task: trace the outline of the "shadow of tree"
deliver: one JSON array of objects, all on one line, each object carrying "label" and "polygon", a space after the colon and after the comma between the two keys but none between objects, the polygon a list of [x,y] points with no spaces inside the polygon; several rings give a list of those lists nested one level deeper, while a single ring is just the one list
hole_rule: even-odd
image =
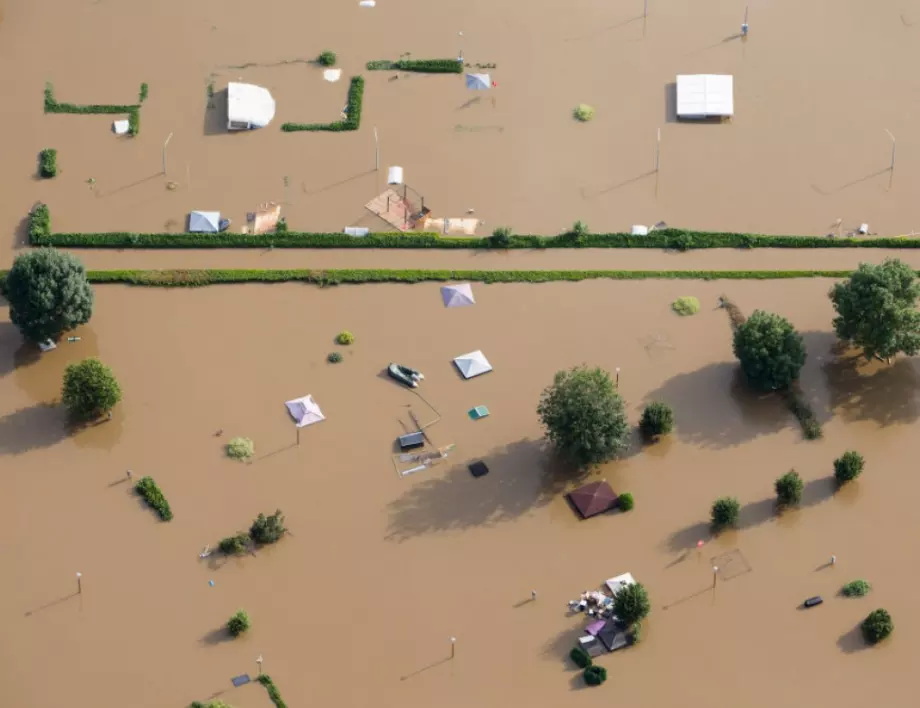
[{"label": "shadow of tree", "polygon": [[0,376],[4,376],[12,372],[16,367],[16,354],[23,345],[23,340],[16,327],[8,320],[0,321]]},{"label": "shadow of tree", "polygon": [[540,651],[541,655],[562,662],[562,670],[567,671],[580,671],[579,667],[571,660],[570,653],[575,646],[579,637],[585,635],[585,621],[580,613],[577,617],[577,624],[572,625],[561,631],[544,645]]},{"label": "shadow of tree", "polygon": [[489,474],[478,479],[472,477],[465,464],[455,465],[442,476],[415,483],[404,495],[389,504],[390,519],[386,539],[399,542],[425,533],[456,530],[479,526],[486,526],[514,519],[551,502],[556,496],[587,475],[587,471],[574,471],[546,452],[543,440],[521,440],[487,454],[481,458],[489,467]]},{"label": "shadow of tree", "polygon": [[674,434],[684,441],[705,447],[720,448],[735,446],[765,434],[772,434],[795,423],[779,393],[761,394],[749,389],[737,364],[733,362],[719,362],[672,378],[646,396],[645,402],[660,401],[671,406],[674,411],[676,424]]},{"label": "shadow of tree", "polygon": [[201,638],[201,642],[207,645],[216,645],[236,639],[230,633],[225,624],[208,632]]},{"label": "shadow of tree", "polygon": [[0,419],[0,454],[21,454],[33,449],[53,446],[67,438],[70,432],[67,411],[61,406],[39,404],[15,411]]},{"label": "shadow of tree", "polygon": [[920,403],[917,398],[917,393],[920,388],[920,376],[915,359],[903,357],[897,359],[891,364],[875,361],[866,361],[861,353],[850,350],[830,360],[822,367],[829,392],[831,412],[839,414],[848,421],[873,421],[882,426],[915,422],[920,416]]},{"label": "shadow of tree", "polygon": [[847,632],[839,637],[837,641],[837,646],[842,652],[850,654],[859,652],[870,648],[863,637],[860,624],[858,624]]}]

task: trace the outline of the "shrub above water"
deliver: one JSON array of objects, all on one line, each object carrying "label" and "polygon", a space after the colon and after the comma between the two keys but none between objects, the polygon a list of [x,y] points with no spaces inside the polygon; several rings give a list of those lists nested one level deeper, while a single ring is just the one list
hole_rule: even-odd
[{"label": "shrub above water", "polygon": [[57,174],[57,165],[56,160],[57,154],[57,150],[52,148],[44,149],[40,152],[40,163],[39,170],[41,178],[54,178]]},{"label": "shrub above water", "polygon": [[784,317],[757,309],[744,323],[737,327],[733,341],[733,348],[747,382],[756,389],[764,391],[783,390],[788,388],[798,377],[806,358],[806,353],[802,338]]},{"label": "shrub above water", "polygon": [[571,650],[569,655],[573,662],[580,668],[585,668],[591,666],[594,662],[586,650],[579,646],[576,646]]},{"label": "shrub above water", "polygon": [[267,517],[260,513],[250,528],[250,536],[257,544],[270,544],[276,542],[283,536],[286,531],[284,524],[284,517],[280,509],[273,514]]},{"label": "shrub above water", "polygon": [[775,481],[775,489],[778,503],[782,506],[795,505],[801,501],[804,485],[802,480],[798,473],[794,470],[790,470]]},{"label": "shrub above water", "polygon": [[615,616],[627,626],[631,626],[642,621],[650,613],[651,605],[647,592],[641,583],[634,583],[621,588],[614,596],[613,608]]},{"label": "shrub above water", "polygon": [[580,104],[574,109],[573,114],[576,119],[582,122],[587,122],[593,119],[595,112],[594,108],[586,104]]},{"label": "shrub above water", "polygon": [[489,245],[493,248],[507,248],[511,243],[511,229],[507,227],[497,227],[489,238]]},{"label": "shrub above water", "polygon": [[618,496],[617,500],[619,509],[623,511],[631,511],[634,507],[634,499],[632,493],[623,493]]},{"label": "shrub above water", "polygon": [[861,454],[855,451],[847,451],[839,458],[834,461],[834,476],[838,483],[841,484],[854,480],[860,476],[864,467],[864,459]]},{"label": "shrub above water", "polygon": [[231,635],[235,637],[249,630],[251,626],[251,621],[247,613],[243,609],[239,610],[231,616],[227,623],[227,629]]},{"label": "shrub above water", "polygon": [[861,625],[861,631],[866,642],[873,645],[887,638],[892,632],[894,627],[892,619],[889,613],[883,609],[877,609],[868,615]]},{"label": "shrub above water", "polygon": [[591,686],[598,686],[605,682],[607,678],[607,672],[604,667],[593,664],[584,669],[584,677],[585,683]]},{"label": "shrub above water", "polygon": [[343,355],[339,352],[332,352],[326,356],[329,363],[339,363],[343,361]]},{"label": "shrub above water", "polygon": [[871,589],[871,585],[866,581],[861,579],[857,579],[846,584],[842,587],[841,592],[845,597],[861,597],[866,595]]},{"label": "shrub above water", "polygon": [[730,497],[724,497],[716,500],[713,504],[711,510],[711,521],[713,526],[717,529],[734,526],[737,522],[740,511],[740,505],[737,499]]},{"label": "shrub above water", "polygon": [[75,419],[83,421],[93,420],[109,412],[121,399],[121,389],[110,368],[97,359],[91,358],[67,366],[64,375],[62,399]]},{"label": "shrub above water", "polygon": [[223,553],[230,555],[235,555],[244,553],[247,549],[249,544],[250,538],[248,534],[240,532],[232,536],[221,539],[219,543],[219,550]]},{"label": "shrub above water", "polygon": [[343,346],[351,345],[355,341],[355,337],[351,332],[347,331],[341,331],[336,337],[336,343]]},{"label": "shrub above water", "polygon": [[659,402],[652,402],[643,411],[640,421],[640,431],[647,437],[654,437],[670,433],[673,428],[673,423],[674,419],[673,410],[666,404]]},{"label": "shrub above water", "polygon": [[676,299],[671,305],[673,311],[682,316],[690,316],[698,313],[700,309],[700,305],[699,301],[696,297],[688,296],[683,296]]},{"label": "shrub above water", "polygon": [[337,58],[336,53],[328,50],[324,50],[319,56],[318,59],[318,63],[325,67],[330,67],[336,64]]},{"label": "shrub above water", "polygon": [[254,454],[254,444],[251,439],[244,437],[235,437],[226,445],[226,454],[233,459],[240,460],[245,460],[251,458]]}]

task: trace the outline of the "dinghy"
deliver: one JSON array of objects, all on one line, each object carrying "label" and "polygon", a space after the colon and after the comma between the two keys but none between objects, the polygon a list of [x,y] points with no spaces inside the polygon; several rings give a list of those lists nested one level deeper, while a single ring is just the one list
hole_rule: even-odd
[{"label": "dinghy", "polygon": [[391,378],[412,388],[418,387],[418,382],[424,379],[424,375],[416,370],[394,363],[390,363],[387,369],[387,372]]}]

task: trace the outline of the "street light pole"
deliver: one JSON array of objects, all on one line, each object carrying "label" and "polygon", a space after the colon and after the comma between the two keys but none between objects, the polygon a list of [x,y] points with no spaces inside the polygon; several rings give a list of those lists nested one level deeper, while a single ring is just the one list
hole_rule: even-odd
[{"label": "street light pole", "polygon": [[173,135],[171,132],[164,142],[163,146],[162,155],[162,173],[167,176],[167,146]]},{"label": "street light pole", "polygon": [[373,130],[374,134],[375,144],[375,171],[379,171],[379,146],[378,135],[376,125]]},{"label": "street light pole", "polygon": [[262,670],[263,658],[261,654],[257,659],[256,661],[258,665],[258,675],[261,676],[263,672]]}]

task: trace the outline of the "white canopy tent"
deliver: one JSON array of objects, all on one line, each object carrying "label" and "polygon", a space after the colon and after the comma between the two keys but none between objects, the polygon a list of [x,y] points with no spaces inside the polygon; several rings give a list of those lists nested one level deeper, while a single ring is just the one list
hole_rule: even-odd
[{"label": "white canopy tent", "polygon": [[192,211],[189,216],[189,220],[188,231],[192,233],[218,233],[220,226],[220,212],[212,211]]},{"label": "white canopy tent", "polygon": [[246,130],[265,127],[271,122],[274,117],[276,109],[275,101],[270,92],[265,88],[249,84],[230,82],[228,86],[227,103],[228,108],[227,125],[228,130]]},{"label": "white canopy tent", "polygon": [[681,119],[703,119],[717,117],[733,117],[733,75],[717,75],[701,74],[699,75],[677,75],[676,94],[677,117]]},{"label": "white canopy tent", "polygon": [[465,379],[469,379],[489,372],[493,370],[493,368],[481,351],[477,350],[468,354],[462,355],[454,359],[454,363]]},{"label": "white canopy tent", "polygon": [[303,397],[286,402],[285,404],[298,429],[325,420],[325,416],[310,394]]},{"label": "white canopy tent", "polygon": [[616,576],[607,580],[605,583],[610,591],[614,596],[623,588],[629,585],[637,584],[634,578],[630,573],[624,573],[624,574]]},{"label": "white canopy tent", "polygon": [[441,293],[443,302],[446,307],[450,308],[467,306],[475,304],[475,302],[470,283],[463,283],[444,286],[441,289]]},{"label": "white canopy tent", "polygon": [[483,73],[473,73],[471,74],[466,74],[466,88],[474,90],[488,90],[491,86],[491,79],[489,74]]}]

